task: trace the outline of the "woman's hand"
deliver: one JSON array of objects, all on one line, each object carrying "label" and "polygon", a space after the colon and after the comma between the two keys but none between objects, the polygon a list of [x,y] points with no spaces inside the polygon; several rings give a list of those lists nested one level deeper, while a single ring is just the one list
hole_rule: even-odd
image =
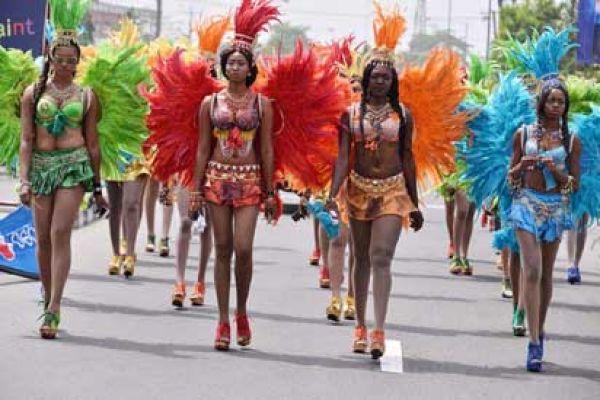
[{"label": "woman's hand", "polygon": [[31,205],[32,193],[31,188],[31,184],[27,182],[23,182],[20,186],[19,191],[19,197],[22,204],[29,207]]},{"label": "woman's hand", "polygon": [[555,165],[552,157],[545,157],[541,159],[541,160],[543,164],[550,172],[555,173],[556,171],[556,165]]},{"label": "woman's hand", "polygon": [[424,222],[424,219],[422,214],[420,210],[417,210],[410,212],[409,216],[410,222],[410,226],[415,232],[419,231],[422,227]]},{"label": "woman's hand", "polygon": [[265,200],[264,206],[264,210],[265,216],[267,220],[267,223],[271,224],[275,221],[274,220],[277,210],[277,202],[274,195],[269,195]]},{"label": "woman's hand", "polygon": [[526,171],[524,170],[530,171],[534,169],[537,164],[540,158],[536,156],[526,155],[521,158],[520,165],[521,171]]},{"label": "woman's hand", "polygon": [[197,216],[203,206],[205,201],[203,192],[190,192],[189,203],[189,209],[188,214],[190,218],[198,217]]},{"label": "woman's hand", "polygon": [[109,210],[110,206],[108,202],[101,193],[99,193],[94,195],[94,203],[96,208],[95,212],[98,216],[100,218],[104,216],[107,212]]},{"label": "woman's hand", "polygon": [[335,212],[338,216],[339,214],[339,209],[336,201],[332,198],[328,198],[325,203],[325,208],[330,212]]}]

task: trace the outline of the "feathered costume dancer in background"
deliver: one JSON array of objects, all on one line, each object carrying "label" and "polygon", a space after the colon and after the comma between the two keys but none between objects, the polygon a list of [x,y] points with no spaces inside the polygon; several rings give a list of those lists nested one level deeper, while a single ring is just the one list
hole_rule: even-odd
[{"label": "feathered costume dancer in background", "polygon": [[[171,297],[171,304],[178,308],[183,306],[186,295],[185,272],[187,262],[193,222],[189,214],[189,204],[190,192],[186,186],[178,182],[178,176],[173,176],[170,180],[173,186],[172,191],[176,192],[176,200],[180,218],[180,227],[177,239],[177,247],[175,264],[176,268],[176,278]],[[183,53],[175,56],[174,60],[180,60],[187,53],[192,53],[200,56],[204,62],[208,64],[209,74],[215,79],[217,75],[215,65],[218,48],[223,37],[229,28],[231,19],[229,15],[210,18],[196,26],[195,30],[198,36],[198,43],[199,51]],[[212,222],[205,207],[203,207],[198,214],[194,223],[200,232],[201,247],[200,248],[198,278],[194,286],[194,290],[190,298],[191,304],[197,306],[204,304],[205,290],[205,273],[212,247]],[[157,90],[165,90],[164,81],[158,80],[159,84],[154,92],[149,93],[144,90],[145,96],[150,100],[152,107],[161,101],[161,94],[157,94]],[[156,77],[160,68],[168,66],[169,60],[165,64],[160,57],[153,71]],[[163,135],[169,134],[161,130],[154,131],[146,146],[153,142],[154,134]],[[149,115],[148,122],[154,121],[155,111]],[[192,59],[188,62],[184,62],[186,66],[198,62]],[[197,149],[197,133],[196,140],[193,144]],[[160,149],[165,149],[161,145]]]},{"label": "feathered costume dancer in background", "polygon": [[[117,276],[122,270],[125,277],[132,277],[135,269],[135,243],[139,226],[138,218],[142,205],[142,195],[148,172],[143,161],[142,145],[149,133],[145,123],[145,117],[148,107],[145,100],[138,92],[138,85],[150,82],[150,75],[145,54],[145,46],[139,42],[139,31],[131,20],[123,20],[118,31],[112,32],[109,39],[99,44],[86,60],[80,71],[80,81],[94,89],[103,107],[102,117],[98,124],[100,143],[103,156],[102,175],[106,183],[110,202],[113,204],[109,222],[111,242],[113,254],[108,266],[108,274]],[[124,238],[120,241],[121,225]]]},{"label": "feathered costume dancer in background", "polygon": [[375,330],[371,331],[370,351],[373,358],[380,358],[386,349],[384,329],[391,284],[390,264],[403,224],[408,222],[416,231],[422,227],[423,218],[419,209],[417,185],[423,190],[439,183],[443,173],[451,172],[454,162],[454,143],[464,131],[467,115],[455,112],[467,91],[460,81],[459,56],[449,50],[437,49],[432,52],[423,67],[406,66],[399,79],[395,67],[394,50],[407,25],[397,7],[387,13],[375,2],[376,14],[373,25],[376,45],[371,53],[362,76],[362,100],[352,105],[342,117],[340,133],[340,146],[332,187],[327,204],[329,208],[336,208],[335,198],[347,176],[348,209],[355,249],[355,282],[357,321],[354,334],[353,351],[363,353],[367,351],[366,307],[371,269],[373,273],[373,291],[375,307]]},{"label": "feathered costume dancer in background", "polygon": [[[26,89],[21,100],[21,129],[19,174],[21,182],[19,188],[21,202],[26,205],[33,205],[34,212],[38,263],[44,290],[44,310],[40,332],[41,338],[52,339],[56,337],[60,320],[61,299],[70,268],[71,254],[71,230],[85,192],[92,192],[97,205],[104,211],[108,205],[102,195],[100,180],[101,151],[99,145],[97,122],[102,112],[98,96],[88,87],[79,86],[73,82],[81,54],[77,36],[80,24],[90,5],[90,0],[50,0],[52,22],[48,22],[47,38],[51,41],[39,81]],[[23,79],[29,79],[26,61],[22,70],[24,74]],[[14,90],[18,90],[20,86],[14,85]],[[14,104],[9,108],[14,112]]]}]

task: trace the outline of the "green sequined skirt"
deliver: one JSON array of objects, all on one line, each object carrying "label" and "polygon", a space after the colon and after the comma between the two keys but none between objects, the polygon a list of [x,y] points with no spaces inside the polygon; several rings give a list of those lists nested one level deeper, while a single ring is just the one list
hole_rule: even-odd
[{"label": "green sequined skirt", "polygon": [[88,151],[83,147],[72,149],[64,149],[49,151],[33,151],[31,166],[29,177],[33,194],[50,195],[58,188],[72,188],[82,184],[87,192],[93,191],[93,179],[94,175],[91,164]]}]

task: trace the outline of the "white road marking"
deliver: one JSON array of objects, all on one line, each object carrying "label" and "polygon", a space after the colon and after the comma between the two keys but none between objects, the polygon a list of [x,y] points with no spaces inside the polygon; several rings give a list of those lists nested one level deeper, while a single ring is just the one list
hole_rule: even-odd
[{"label": "white road marking", "polygon": [[380,366],[382,372],[403,373],[403,356],[402,345],[401,341],[395,340],[385,340],[385,348],[386,348],[384,356],[380,360]]}]

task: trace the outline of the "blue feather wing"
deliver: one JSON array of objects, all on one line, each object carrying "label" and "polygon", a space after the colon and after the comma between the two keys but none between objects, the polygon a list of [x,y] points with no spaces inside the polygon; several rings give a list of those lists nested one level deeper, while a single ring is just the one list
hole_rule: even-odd
[{"label": "blue feather wing", "polygon": [[478,116],[469,122],[469,128],[475,134],[472,146],[466,150],[466,157],[467,167],[463,177],[471,182],[469,196],[479,208],[487,199],[498,196],[505,203],[510,195],[506,181],[511,157],[514,133],[523,125],[532,123],[535,119],[532,97],[514,71],[501,77],[498,86],[491,95],[487,105],[482,108]]},{"label": "blue feather wing", "polygon": [[575,133],[581,142],[580,173],[580,183],[579,188],[572,196],[572,207],[575,217],[580,218],[584,213],[588,213],[592,219],[600,219],[600,160],[600,106],[592,106],[592,111],[589,115],[578,114],[574,116],[573,121],[575,128]]}]

